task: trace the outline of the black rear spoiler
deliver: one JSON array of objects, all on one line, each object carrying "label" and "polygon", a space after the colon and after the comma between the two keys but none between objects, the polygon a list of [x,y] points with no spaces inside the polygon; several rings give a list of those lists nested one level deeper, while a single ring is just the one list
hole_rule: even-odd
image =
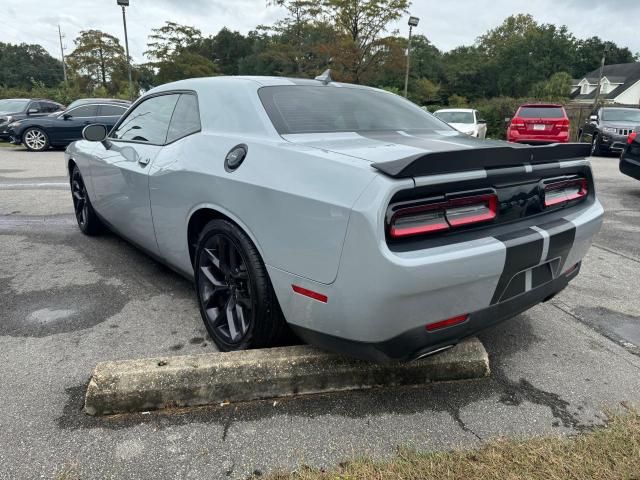
[{"label": "black rear spoiler", "polygon": [[531,165],[571,159],[578,159],[590,156],[591,145],[583,143],[570,143],[566,144],[554,144],[546,146],[519,146],[521,145],[442,151],[415,155],[401,159],[385,162],[379,162],[371,164],[374,168],[394,178],[403,178],[450,173],[481,169],[520,166],[527,164]]}]

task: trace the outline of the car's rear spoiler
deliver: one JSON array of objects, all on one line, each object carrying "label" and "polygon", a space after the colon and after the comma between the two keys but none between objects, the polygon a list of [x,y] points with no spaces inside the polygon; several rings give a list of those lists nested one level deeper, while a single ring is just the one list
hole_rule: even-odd
[{"label": "car's rear spoiler", "polygon": [[589,157],[591,150],[590,144],[580,143],[569,143],[567,144],[556,144],[545,146],[519,146],[521,145],[442,151],[424,154],[419,154],[404,158],[387,162],[379,162],[371,164],[374,168],[394,178],[404,178],[457,172],[490,168],[540,164],[564,160]]}]

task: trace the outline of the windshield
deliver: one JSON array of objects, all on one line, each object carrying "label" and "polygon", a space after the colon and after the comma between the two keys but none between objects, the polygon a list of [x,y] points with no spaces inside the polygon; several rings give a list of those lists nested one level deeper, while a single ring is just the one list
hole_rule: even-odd
[{"label": "windshield", "polygon": [[464,124],[474,124],[474,116],[472,112],[449,112],[443,111],[441,112],[435,112],[436,116],[445,122],[451,124],[451,123]]},{"label": "windshield", "polygon": [[6,112],[11,113],[18,112],[22,112],[29,101],[30,100],[24,100],[16,99],[18,100],[10,99],[0,100],[0,112]]},{"label": "windshield", "polygon": [[259,90],[260,98],[276,130],[281,134],[372,131],[449,130],[447,126],[409,101],[395,95],[366,89],[332,86],[293,86],[282,86],[264,87]]},{"label": "windshield", "polygon": [[632,109],[603,109],[602,120],[610,121],[631,122],[640,122],[640,110]]}]

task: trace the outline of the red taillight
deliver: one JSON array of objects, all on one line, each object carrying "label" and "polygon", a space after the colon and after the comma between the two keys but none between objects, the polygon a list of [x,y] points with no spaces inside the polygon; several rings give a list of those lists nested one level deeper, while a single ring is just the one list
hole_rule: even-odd
[{"label": "red taillight", "polygon": [[389,223],[389,233],[391,237],[397,238],[444,231],[454,228],[490,221],[496,218],[498,210],[498,200],[495,193],[451,199],[443,202],[401,208],[394,212]]},{"label": "red taillight", "polygon": [[468,314],[464,314],[444,320],[428,324],[425,327],[427,331],[433,331],[452,326],[460,324],[464,322],[468,319],[469,315]]},{"label": "red taillight", "polygon": [[514,117],[511,122],[510,127],[513,128],[518,129],[525,128],[525,124],[524,120],[518,117]]},{"label": "red taillight", "polygon": [[631,132],[628,137],[627,139],[627,143],[630,144],[637,138],[638,133],[636,132]]},{"label": "red taillight", "polygon": [[291,285],[294,292],[299,294],[313,299],[323,303],[327,303],[329,298],[325,295],[305,288],[295,285]]},{"label": "red taillight", "polygon": [[569,131],[570,127],[570,122],[568,119],[564,119],[557,123],[558,127],[559,126],[561,131]]},{"label": "red taillight", "polygon": [[547,184],[544,188],[544,203],[545,207],[556,206],[571,201],[580,199],[587,196],[588,192],[588,185],[587,180],[583,178],[575,179],[565,180]]}]

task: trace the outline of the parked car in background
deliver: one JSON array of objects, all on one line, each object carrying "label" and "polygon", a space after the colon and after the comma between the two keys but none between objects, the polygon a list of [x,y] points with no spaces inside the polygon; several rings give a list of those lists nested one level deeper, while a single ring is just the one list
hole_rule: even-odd
[{"label": "parked car in background", "polygon": [[22,144],[31,151],[42,151],[47,149],[51,146],[56,147],[63,147],[74,141],[82,138],[82,131],[88,124],[99,123],[105,125],[107,129],[111,129],[128,108],[127,104],[105,100],[105,101],[86,103],[69,108],[56,115],[15,121],[10,124],[7,129],[12,143],[17,144]]},{"label": "parked car in background", "polygon": [[478,111],[473,109],[442,109],[435,112],[433,114],[457,130],[470,136],[483,139],[486,138],[487,128],[486,120],[480,118],[480,115]]},{"label": "parked car in background", "polygon": [[220,351],[273,346],[284,340],[289,326],[304,340],[324,348],[371,360],[414,359],[450,348],[464,338],[523,311],[559,292],[578,274],[582,260],[602,222],[603,209],[596,197],[586,144],[534,147],[470,138],[400,96],[370,87],[332,82],[327,72],[316,80],[273,77],[208,77],[174,82],[153,89],[135,103],[109,134],[102,124],[86,127],[83,141],[74,142],[65,152],[75,214],[80,230],[87,235],[98,234],[105,225],[194,281],[203,322]]},{"label": "parked car in background", "polygon": [[534,144],[568,143],[570,138],[570,122],[565,109],[562,105],[552,104],[526,104],[519,107],[515,115],[508,126],[507,135],[508,142]]},{"label": "parked car in background", "polygon": [[89,103],[116,103],[126,105],[127,107],[131,105],[131,102],[128,100],[119,99],[103,98],[81,98],[83,99],[78,99],[74,101],[69,105],[68,105],[67,109],[71,109],[77,106]]},{"label": "parked car in background", "polygon": [[640,126],[630,133],[627,139],[627,143],[620,159],[619,168],[622,173],[633,178],[640,180]]},{"label": "parked car in background", "polygon": [[601,107],[593,112],[581,129],[579,133],[579,138],[583,141],[591,143],[592,149],[592,155],[605,154],[611,152],[619,153],[626,148],[628,136],[640,125],[640,109],[635,108],[615,107]]},{"label": "parked car in background", "polygon": [[9,139],[9,133],[6,129],[10,123],[27,118],[34,118],[46,116],[52,113],[64,110],[64,106],[59,103],[45,99],[4,99],[0,101],[0,139],[5,140]]}]

